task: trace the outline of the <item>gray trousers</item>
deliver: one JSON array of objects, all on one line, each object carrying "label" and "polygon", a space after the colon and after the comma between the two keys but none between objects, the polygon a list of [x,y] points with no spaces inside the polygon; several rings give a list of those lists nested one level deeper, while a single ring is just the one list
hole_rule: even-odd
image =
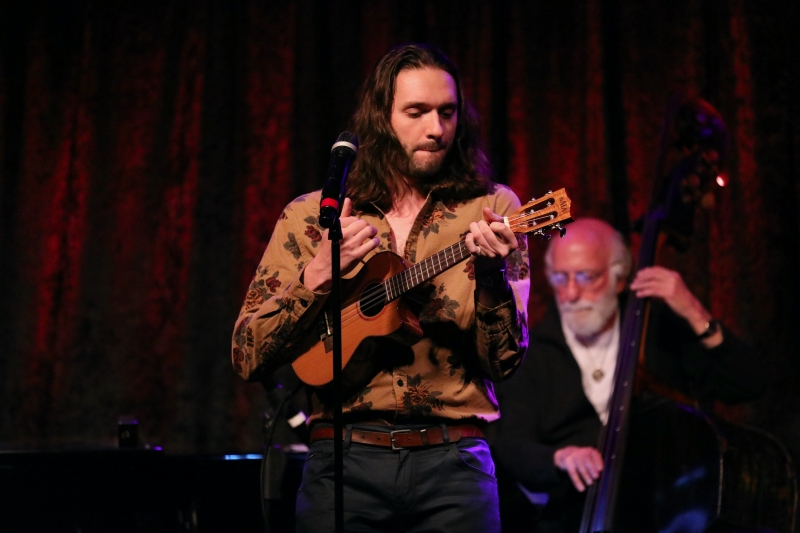
[{"label": "gray trousers", "polygon": [[[497,485],[494,466],[488,446],[482,438],[462,438],[459,442],[429,447],[397,450],[376,446],[343,442],[343,468],[344,530],[348,532],[491,533],[500,531]],[[334,532],[334,487],[333,440],[321,440],[311,443],[296,501],[296,533]],[[382,431],[394,429],[355,425],[354,428]]]}]

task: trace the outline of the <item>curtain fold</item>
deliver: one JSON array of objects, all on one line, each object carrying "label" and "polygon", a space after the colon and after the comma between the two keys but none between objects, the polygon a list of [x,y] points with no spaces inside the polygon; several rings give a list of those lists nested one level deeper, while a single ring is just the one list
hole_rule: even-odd
[{"label": "curtain fold", "polygon": [[[509,184],[523,200],[566,186],[576,216],[596,216],[623,225],[642,216],[649,198],[662,119],[670,94],[680,90],[700,95],[720,110],[731,136],[725,188],[716,190],[714,208],[697,211],[695,236],[687,252],[664,251],[662,263],[679,270],[712,312],[757,347],[772,376],[767,397],[727,415],[772,431],[800,454],[798,271],[800,267],[798,81],[798,6],[789,0],[756,6],[743,0],[627,3],[578,0],[551,2],[413,1],[182,2],[173,0],[150,6],[86,0],[13,2],[0,6],[0,399],[0,442],[5,447],[114,446],[117,417],[130,414],[139,420],[142,442],[178,453],[232,452],[259,449],[261,413],[268,407],[261,386],[241,382],[230,369],[229,341],[241,301],[284,204],[321,186],[331,144],[348,125],[363,79],[387,48],[408,41],[427,41],[443,47],[462,71],[466,93],[482,117],[482,130],[499,182]],[[540,318],[551,295],[541,271],[544,243],[532,241],[531,320]]]}]

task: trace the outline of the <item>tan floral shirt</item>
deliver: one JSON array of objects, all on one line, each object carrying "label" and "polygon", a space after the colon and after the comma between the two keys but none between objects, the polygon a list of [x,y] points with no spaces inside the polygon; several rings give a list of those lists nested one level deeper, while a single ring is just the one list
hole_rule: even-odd
[{"label": "tan floral shirt", "polygon": [[[472,259],[460,262],[403,296],[417,313],[424,336],[411,346],[384,339],[361,343],[370,354],[367,359],[374,365],[364,380],[347,391],[342,412],[367,416],[371,413],[391,423],[426,417],[451,419],[478,418],[488,422],[499,417],[492,383],[509,377],[520,364],[527,345],[527,307],[529,292],[529,263],[526,237],[518,234],[519,248],[508,258],[507,272],[514,298],[491,310],[476,302]],[[235,326],[232,353],[233,367],[243,378],[254,381],[299,356],[297,346],[319,338],[318,325],[328,295],[311,291],[301,283],[301,271],[318,251],[323,229],[318,225],[319,191],[297,198],[282,212],[253,280]],[[461,241],[468,232],[470,222],[481,220],[483,207],[489,206],[496,214],[507,215],[519,208],[521,202],[509,188],[499,184],[493,193],[470,201],[445,203],[430,194],[411,229],[403,256],[408,266]],[[386,218],[376,209],[375,214],[356,213],[378,229],[382,245],[364,259],[367,263],[376,252],[394,251],[392,230]],[[332,417],[323,387],[311,390],[312,420]]]}]

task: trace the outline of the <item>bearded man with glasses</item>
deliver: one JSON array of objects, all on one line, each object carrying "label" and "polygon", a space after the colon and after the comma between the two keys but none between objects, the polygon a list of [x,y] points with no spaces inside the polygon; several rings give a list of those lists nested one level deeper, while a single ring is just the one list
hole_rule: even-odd
[{"label": "bearded man with glasses", "polygon": [[[605,222],[586,217],[571,224],[564,238],[552,240],[545,256],[545,272],[556,299],[541,323],[532,329],[528,356],[515,376],[497,388],[502,418],[492,429],[491,440],[493,454],[498,465],[503,531],[576,532],[580,523],[585,489],[596,481],[604,468],[602,457],[596,447],[601,427],[606,423],[619,345],[621,314],[632,264],[631,255],[621,235]],[[688,289],[679,273],[660,266],[639,269],[628,289],[640,298],[652,298],[646,353],[647,369],[662,383],[700,401],[720,400],[732,404],[755,398],[763,391],[764,377],[760,372],[753,351],[724,327]]]}]

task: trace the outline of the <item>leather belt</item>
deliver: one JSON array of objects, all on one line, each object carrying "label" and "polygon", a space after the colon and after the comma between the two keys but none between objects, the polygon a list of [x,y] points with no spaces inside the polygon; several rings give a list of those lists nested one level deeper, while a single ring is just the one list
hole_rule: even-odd
[{"label": "leather belt", "polygon": [[[351,442],[399,449],[440,445],[445,443],[444,435],[441,425],[428,428],[418,429],[403,429],[386,432],[369,431],[356,429],[351,429]],[[462,438],[469,437],[485,438],[484,433],[477,427],[473,425],[455,425],[446,427],[447,442],[453,443],[458,441]],[[329,426],[313,428],[310,435],[310,442],[334,438],[334,428]],[[342,438],[345,438],[347,430],[343,428]]]}]

